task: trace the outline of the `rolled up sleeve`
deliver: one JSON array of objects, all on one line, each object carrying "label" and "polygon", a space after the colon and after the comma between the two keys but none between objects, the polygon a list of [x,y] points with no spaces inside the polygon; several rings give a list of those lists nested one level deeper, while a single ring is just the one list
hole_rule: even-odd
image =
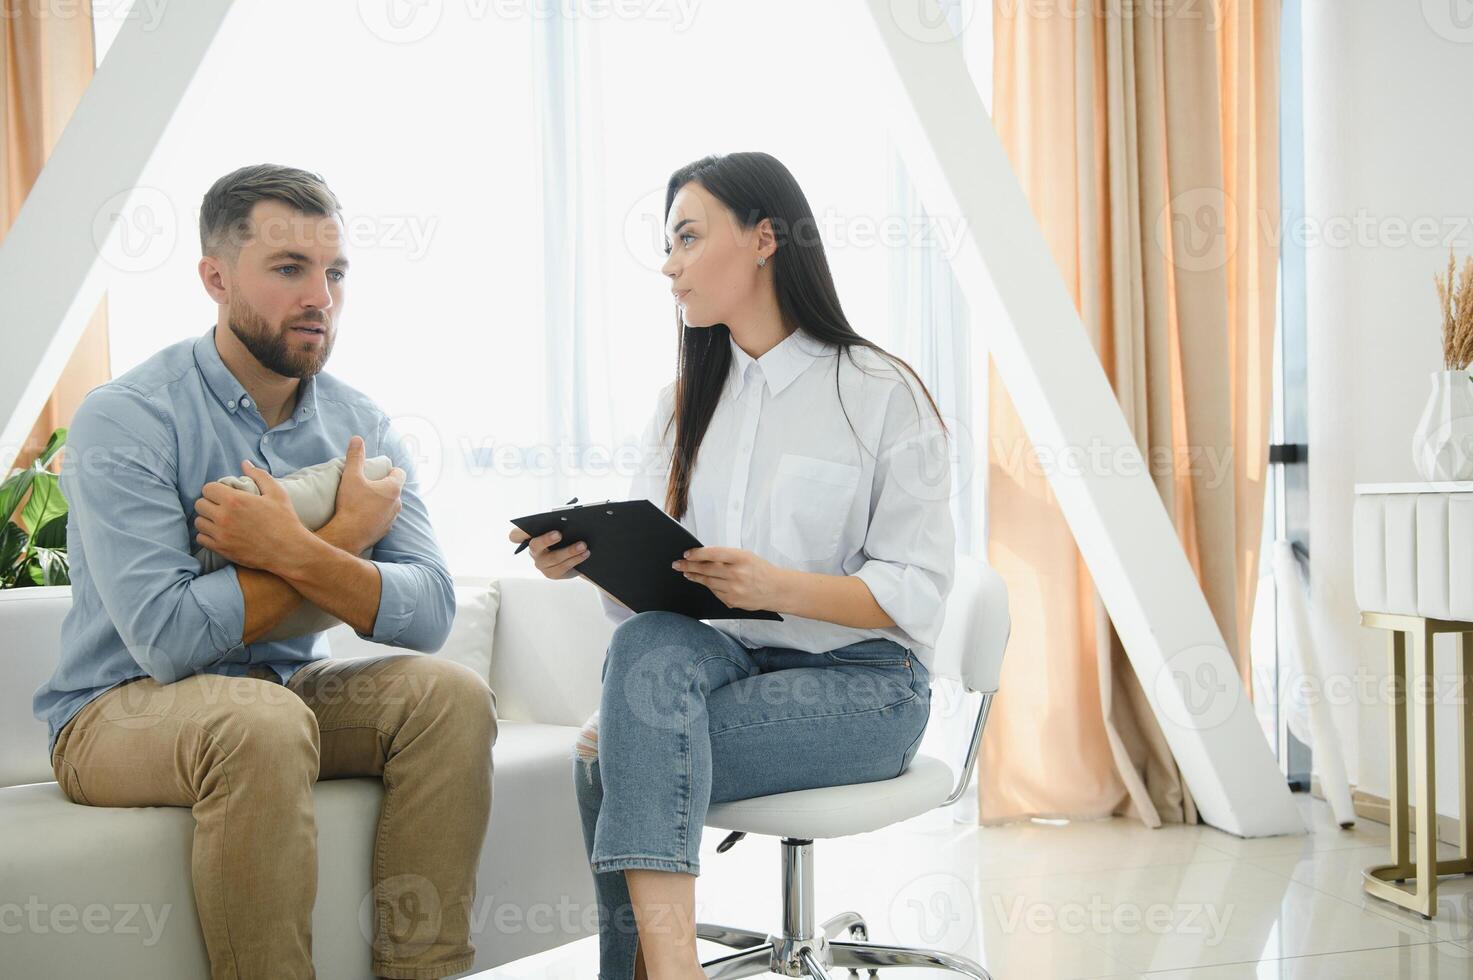
[{"label": "rolled up sleeve", "polygon": [[107,612],[129,652],[142,669],[160,683],[170,683],[219,662],[241,645],[245,616],[244,598],[233,565],[202,575],[190,547],[190,521],[183,508],[177,483],[177,437],[167,419],[140,393],[118,384],[93,390],[79,407],[70,430],[60,483],[69,507],[68,533],[77,540],[90,577]]},{"label": "rolled up sleeve", "polygon": [[401,510],[389,531],[373,549],[369,559],[380,572],[381,592],[379,606],[372,633],[358,635],[373,642],[429,653],[438,650],[448,638],[455,616],[455,597],[453,580],[435,535],[420,488],[417,463],[386,417],[380,425],[377,453],[385,454],[406,473]]},{"label": "rolled up sleeve", "polygon": [[921,646],[933,648],[939,636],[955,567],[955,535],[951,507],[951,462],[946,434],[922,393],[902,383],[891,391],[875,469],[874,505],[863,548],[865,563],[853,573],[867,584],[877,603],[901,630]]}]

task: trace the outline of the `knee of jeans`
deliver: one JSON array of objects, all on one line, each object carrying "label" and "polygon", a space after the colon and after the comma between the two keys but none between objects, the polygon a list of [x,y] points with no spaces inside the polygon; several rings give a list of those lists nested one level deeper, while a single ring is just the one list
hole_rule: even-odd
[{"label": "knee of jeans", "polygon": [[683,633],[699,622],[677,613],[656,610],[638,613],[623,621],[614,629],[610,643],[610,651],[632,649],[636,651],[645,651],[653,645],[678,644]]},{"label": "knee of jeans", "polygon": [[603,676],[606,682],[610,672],[630,668],[636,664],[646,668],[655,657],[676,662],[689,662],[694,648],[690,634],[691,628],[703,626],[699,622],[682,615],[665,611],[651,611],[637,614],[621,623],[615,628],[607,650]]},{"label": "knee of jeans", "polygon": [[418,675],[426,680],[423,696],[431,699],[444,710],[457,714],[457,729],[476,739],[485,738],[490,743],[494,743],[497,733],[496,698],[487,680],[475,670],[463,664],[430,656],[417,657],[415,665]]},{"label": "knee of jeans", "polygon": [[295,756],[316,765],[320,749],[320,732],[314,712],[302,699],[282,686],[268,681],[239,678],[240,683],[231,691],[231,706],[211,729],[211,734],[225,747],[235,753],[261,759],[268,764],[278,764],[280,760]]}]

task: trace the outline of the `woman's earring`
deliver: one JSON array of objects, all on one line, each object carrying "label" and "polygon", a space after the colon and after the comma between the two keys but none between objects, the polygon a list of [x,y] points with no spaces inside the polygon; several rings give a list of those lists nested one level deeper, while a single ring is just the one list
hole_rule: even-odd
[{"label": "woman's earring", "polygon": [[761,268],[765,267],[767,261],[765,256],[759,256],[757,260],[757,266]]}]

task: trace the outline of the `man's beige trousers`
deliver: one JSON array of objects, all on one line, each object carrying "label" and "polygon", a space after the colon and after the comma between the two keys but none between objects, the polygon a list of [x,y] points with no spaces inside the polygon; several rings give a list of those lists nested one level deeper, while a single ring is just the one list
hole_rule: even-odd
[{"label": "man's beige trousers", "polygon": [[491,753],[497,730],[495,699],[485,679],[466,666],[422,654],[394,654],[361,659],[315,661],[301,668],[284,687],[270,667],[256,664],[244,678],[199,673],[166,686],[146,677],[128,682],[88,703],[60,732],[52,760],[56,778],[69,800],[90,806],[191,806],[196,825],[192,854],[193,889],[213,980],[295,980],[312,977],[311,923],[318,869],[312,785],[318,779],[377,775],[385,788],[373,854],[373,968],[378,977],[438,978],[465,971],[474,958],[468,935],[479,857],[488,824],[491,800]]}]

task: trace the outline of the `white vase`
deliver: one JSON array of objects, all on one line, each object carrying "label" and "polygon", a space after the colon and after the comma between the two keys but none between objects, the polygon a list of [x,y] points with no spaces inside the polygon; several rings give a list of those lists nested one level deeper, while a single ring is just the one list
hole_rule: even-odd
[{"label": "white vase", "polygon": [[1449,370],[1431,372],[1432,391],[1413,437],[1413,457],[1418,471],[1427,481],[1464,481],[1473,479],[1473,380],[1465,370]]}]

